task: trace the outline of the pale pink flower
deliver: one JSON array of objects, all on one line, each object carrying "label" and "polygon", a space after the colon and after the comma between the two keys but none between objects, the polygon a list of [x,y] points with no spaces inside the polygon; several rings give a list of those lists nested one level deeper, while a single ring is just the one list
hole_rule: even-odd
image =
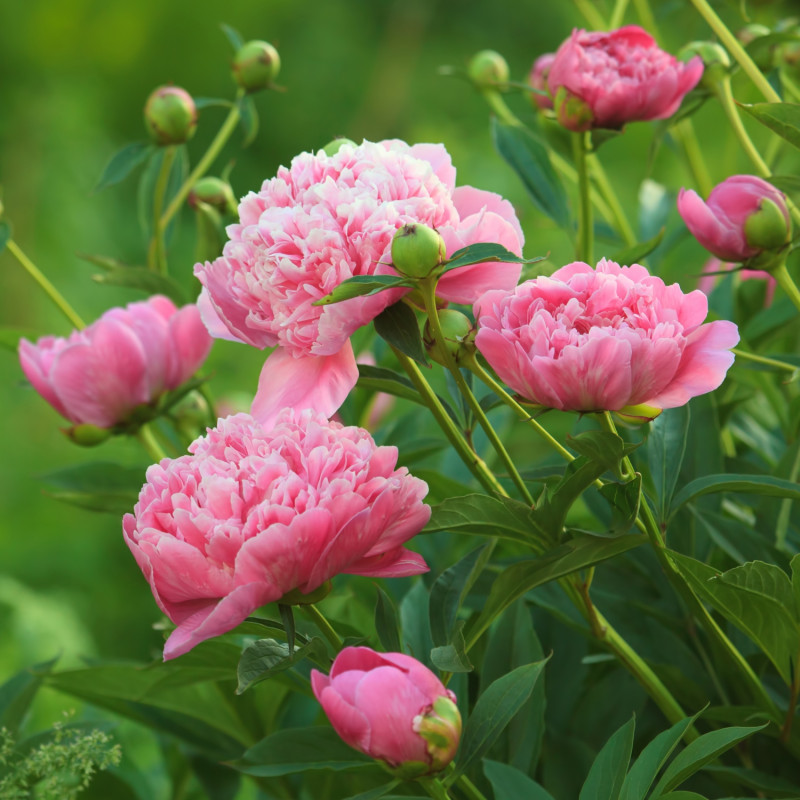
[{"label": "pale pink flower", "polygon": [[[336,410],[358,377],[349,337],[407,291],[398,289],[322,307],[312,305],[343,281],[355,275],[394,274],[391,264],[391,241],[395,231],[406,223],[421,222],[439,230],[450,253],[470,243],[496,241],[520,256],[524,238],[511,204],[494,194],[466,186],[455,188],[455,169],[444,146],[431,144],[409,145],[395,140],[342,146],[334,155],[303,153],[263,184],[261,191],[247,195],[239,205],[240,223],[228,227],[229,240],[220,259],[195,266],[195,273],[204,287],[203,314],[215,336],[223,325],[234,338],[260,348],[280,346],[265,363],[253,413],[267,423],[285,404],[303,402],[329,415]],[[465,267],[444,275],[437,293],[447,301],[472,303],[486,289],[516,285],[521,265],[488,263]],[[278,385],[286,380],[294,385],[286,396]],[[334,386],[318,394],[323,378]]]},{"label": "pale pink flower", "polygon": [[[779,249],[789,239],[791,223],[785,195],[765,180],[753,175],[733,175],[714,187],[705,202],[692,190],[680,189],[676,207],[690,232],[706,250],[724,261],[741,262],[757,256],[766,250]],[[765,202],[774,206],[771,210],[764,208]],[[753,225],[763,220],[767,225]]]},{"label": "pale pink flower", "polygon": [[165,296],[153,296],[146,301],[132,303],[125,307],[110,309],[91,325],[64,338],[48,336],[40,339],[34,344],[24,339],[20,340],[19,355],[22,369],[38,393],[64,417],[77,425],[86,423],[107,428],[124,421],[137,406],[153,402],[164,392],[179,387],[198,369],[208,355],[212,342],[195,305],[188,305],[179,309]]},{"label": "pale pink flower", "polygon": [[433,672],[411,656],[400,653],[378,653],[366,647],[349,647],[342,650],[333,662],[329,677],[315,670],[311,672],[312,689],[337,733],[349,745],[374,758],[384,761],[394,770],[405,770],[408,777],[438,772],[450,762],[457,751],[461,730],[461,718],[455,703],[455,695],[447,689]]},{"label": "pale pink flower", "polygon": [[531,402],[558,409],[586,412],[621,409],[642,404],[659,409],[675,407],[718,387],[735,358],[730,350],[739,340],[736,324],[725,320],[703,324],[707,314],[707,297],[698,289],[685,295],[677,284],[667,285],[640,265],[624,266],[602,259],[595,269],[580,261],[567,265],[549,276],[525,282],[511,292],[493,291],[483,296],[474,307],[479,326],[475,344],[498,375],[512,389]]},{"label": "pale pink flower", "polygon": [[639,26],[631,25],[608,32],[588,32],[576,29],[557,51],[547,76],[548,87],[555,104],[556,113],[561,124],[572,130],[583,131],[593,128],[617,129],[629,122],[668,118],[676,112],[684,96],[699,82],[703,72],[703,61],[698,55],[686,64],[677,61],[673,56],[658,48],[653,38]]},{"label": "pale pink flower", "polygon": [[[529,82],[532,87],[543,92],[548,92],[547,77],[555,57],[555,53],[547,53],[538,57],[532,66],[529,76]],[[548,95],[533,93],[532,98],[535,105],[541,109],[553,109],[553,103],[552,98]]]},{"label": "pale pink flower", "polygon": [[189,447],[190,454],[151,466],[134,512],[123,517],[123,535],[152,589],[157,604],[177,626],[165,644],[165,660],[183,654],[202,641],[233,629],[259,606],[278,600],[293,589],[308,595],[339,573],[389,577],[413,575],[428,570],[423,558],[402,546],[428,522],[431,509],[422,502],[428,487],[402,468],[396,469],[397,448],[377,446],[366,431],[332,422],[316,412],[285,409],[268,430],[246,413],[228,417]]}]

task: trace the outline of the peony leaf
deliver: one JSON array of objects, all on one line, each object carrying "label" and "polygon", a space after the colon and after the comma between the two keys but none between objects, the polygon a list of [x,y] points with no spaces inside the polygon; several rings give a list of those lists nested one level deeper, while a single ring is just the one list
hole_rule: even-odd
[{"label": "peony leaf", "polygon": [[235,694],[241,694],[256,683],[267,679],[294,666],[304,659],[309,658],[324,668],[328,668],[329,662],[324,642],[318,637],[314,637],[302,645],[294,647],[294,652],[290,657],[288,644],[271,639],[262,639],[252,643],[243,652],[237,668],[238,685]]},{"label": "peony leaf", "polygon": [[796,197],[800,195],[800,177],[792,175],[771,175],[767,180],[785,194]]},{"label": "peony leaf", "polygon": [[384,592],[380,587],[377,587],[377,599],[375,611],[375,627],[380,643],[387,652],[402,652],[399,627],[399,615],[395,604],[391,597]]},{"label": "peony leaf", "polygon": [[495,800],[519,800],[524,797],[528,800],[553,800],[552,796],[543,788],[525,773],[509,765],[500,762],[484,759],[483,766],[486,777],[492,785]]},{"label": "peony leaf", "polygon": [[5,220],[0,220],[0,254],[4,250],[10,238],[12,233],[10,224]]},{"label": "peony leaf", "polygon": [[566,194],[562,184],[551,163],[547,148],[530,131],[519,125],[510,125],[493,118],[491,123],[492,137],[496,150],[522,181],[532,201],[537,208],[549,216],[562,228],[568,228],[570,223]]},{"label": "peony leaf", "polygon": [[649,469],[655,493],[655,511],[659,522],[663,522],[666,518],[678,480],[685,453],[690,421],[689,405],[677,408],[667,409],[651,423],[647,441],[647,457]]},{"label": "peony leaf", "polygon": [[608,740],[599,752],[592,764],[586,779],[580,791],[579,800],[617,800],[626,774],[632,751],[635,722],[635,718],[631,717],[629,721],[619,728]]},{"label": "peony leaf", "polygon": [[259,118],[257,109],[254,101],[251,95],[243,95],[238,102],[240,114],[240,123],[244,130],[245,134],[241,147],[247,147],[254,141],[258,133],[259,127]]},{"label": "peony leaf", "polygon": [[394,275],[357,275],[343,281],[338,285],[327,295],[313,302],[313,306],[324,306],[340,302],[361,296],[371,296],[387,289],[406,287],[414,287],[414,283],[405,278]]},{"label": "peony leaf", "polygon": [[738,104],[743,110],[762,124],[780,136],[795,147],[800,149],[800,105],[791,103],[780,102],[777,103]]},{"label": "peony leaf", "polygon": [[449,643],[443,646],[432,648],[430,655],[431,663],[443,672],[458,673],[472,672],[473,668],[466,653],[465,642],[462,631],[464,624],[463,620],[458,620]]},{"label": "peony leaf", "polygon": [[47,493],[58,500],[86,509],[117,514],[121,514],[131,511],[137,500],[145,478],[145,467],[129,467],[107,462],[90,462],[49,472],[38,477],[47,487]]},{"label": "peony leaf", "polygon": [[0,686],[0,730],[7,729],[11,734],[15,734],[26,715],[29,708],[45,677],[52,669],[58,659],[56,658],[46,662],[40,663],[19,672]]},{"label": "peony leaf", "polygon": [[110,158],[93,190],[95,193],[118,183],[128,176],[138,165],[142,163],[156,151],[156,146],[149,142],[139,141],[127,145]]},{"label": "peony leaf", "polygon": [[451,779],[465,772],[472,763],[479,761],[488,752],[492,745],[529,697],[548,659],[543,660],[519,667],[491,684],[479,697],[464,729],[456,767]]},{"label": "peony leaf", "polygon": [[617,536],[627,534],[635,524],[639,511],[642,486],[642,477],[638,472],[634,478],[624,483],[618,483],[614,482],[605,484],[599,489],[599,493],[604,497],[611,507],[611,521],[606,535]]},{"label": "peony leaf", "polygon": [[417,318],[413,310],[405,302],[400,301],[388,307],[374,319],[375,330],[381,338],[387,341],[390,345],[422,365],[427,367],[431,366],[427,360]]},{"label": "peony leaf", "polygon": [[245,42],[241,34],[233,27],[224,23],[220,23],[220,27],[234,50],[237,50],[241,48]]},{"label": "peony leaf", "polygon": [[196,109],[200,110],[207,107],[219,106],[231,108],[234,104],[230,100],[222,98],[204,97],[193,97]]},{"label": "peony leaf", "polygon": [[539,257],[532,259],[526,259],[516,255],[498,243],[475,243],[457,251],[447,260],[442,274],[461,267],[486,262],[500,262],[530,264],[543,261],[545,257]]},{"label": "peony leaf", "polygon": [[187,301],[183,290],[175,280],[168,276],[157,273],[145,267],[136,267],[120,266],[92,276],[93,280],[99,284],[111,286],[118,286],[140,290],[149,295],[162,294],[168,297],[179,306],[185,305]]},{"label": "peony leaf", "polygon": [[424,405],[423,401],[416,389],[408,378],[387,368],[358,364],[359,373],[358,386],[376,391],[383,392]]},{"label": "peony leaf", "polygon": [[646,241],[637,243],[613,254],[609,260],[627,266],[634,264],[638,264],[655,250],[663,240],[666,228],[662,227],[656,235]]}]

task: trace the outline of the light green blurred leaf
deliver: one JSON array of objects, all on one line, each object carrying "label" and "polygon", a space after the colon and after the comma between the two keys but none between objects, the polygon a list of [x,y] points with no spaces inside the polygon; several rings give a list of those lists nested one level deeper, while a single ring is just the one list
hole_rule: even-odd
[{"label": "light green blurred leaf", "polygon": [[119,267],[92,276],[93,280],[99,284],[111,286],[118,286],[140,290],[148,295],[161,294],[168,297],[179,306],[184,305],[187,301],[183,290],[177,282],[168,276],[157,273],[144,267]]},{"label": "light green blurred leaf", "polygon": [[152,143],[140,141],[129,144],[113,155],[105,167],[93,190],[94,194],[120,182],[125,178],[140,164],[149,158],[157,149]]},{"label": "light green blurred leaf", "polygon": [[108,462],[88,462],[53,471],[39,476],[51,496],[63,502],[96,511],[121,514],[131,511],[136,503],[145,478],[145,467],[130,467]]},{"label": "light green blurred leaf", "polygon": [[739,104],[744,111],[797,148],[800,149],[800,105],[786,102],[774,103]]},{"label": "light green blurred leaf", "polygon": [[387,652],[402,652],[399,627],[400,627],[398,611],[392,599],[379,587],[377,587],[377,599],[375,611],[375,627],[380,643]]}]

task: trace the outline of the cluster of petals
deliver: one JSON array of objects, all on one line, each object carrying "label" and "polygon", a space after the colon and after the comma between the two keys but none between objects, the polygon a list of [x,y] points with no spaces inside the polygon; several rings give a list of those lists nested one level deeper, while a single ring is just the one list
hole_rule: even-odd
[{"label": "cluster of petals", "polygon": [[455,725],[444,729],[442,739],[446,753],[440,753],[433,760],[426,740],[420,733],[420,721],[431,712],[439,697],[455,702],[455,695],[445,687],[436,675],[413,657],[400,653],[379,653],[365,647],[348,647],[341,651],[334,661],[328,676],[313,669],[311,673],[312,689],[332,725],[341,738],[352,747],[395,768],[408,764],[428,765],[432,770],[440,769],[455,755],[460,735],[460,718],[456,716]]},{"label": "cluster of petals", "polygon": [[[698,55],[685,64],[659,48],[652,37],[640,27],[631,25],[608,32],[588,32],[576,29],[558,49],[547,74],[548,89],[555,100],[559,122],[573,130],[587,130],[591,128],[617,129],[632,121],[643,121],[666,118],[675,113],[685,95],[699,82],[703,72],[703,61]],[[584,105],[584,113],[573,116],[569,102],[559,102],[559,89],[564,99],[576,100]]]},{"label": "cluster of petals", "polygon": [[552,408],[584,412],[614,410],[642,404],[660,409],[683,405],[693,397],[717,389],[735,358],[730,350],[739,340],[736,324],[728,321],[705,322],[708,298],[698,289],[685,295],[677,284],[667,285],[640,265],[622,266],[604,259],[595,268],[578,261],[556,271],[553,275],[525,282],[511,292],[489,291],[474,307],[479,326],[476,346],[503,381],[526,400]]},{"label": "cluster of petals", "polygon": [[[240,222],[228,228],[229,239],[219,259],[195,266],[195,273],[204,287],[200,308],[213,334],[239,340],[260,348],[279,346],[266,363],[253,412],[260,420],[270,420],[283,405],[310,406],[331,415],[355,383],[358,373],[348,338],[357,328],[369,322],[407,290],[393,290],[325,306],[313,304],[351,276],[395,273],[391,266],[391,240],[397,228],[416,221],[438,229],[450,253],[469,244],[484,241],[497,242],[521,256],[523,236],[511,204],[495,194],[455,184],[456,171],[443,145],[423,144],[412,146],[396,140],[375,143],[345,144],[334,154],[302,153],[255,192],[244,197],[239,208]],[[487,288],[513,287],[519,278],[520,264],[497,263],[468,266],[445,274],[437,288],[442,299],[471,304]]]},{"label": "cluster of petals", "polygon": [[426,525],[431,511],[422,501],[428,486],[396,466],[397,449],[377,446],[364,429],[342,426],[313,411],[285,409],[269,430],[245,413],[227,417],[190,446],[190,454],[151,466],[133,513],[123,517],[123,532],[127,543],[149,583],[157,604],[177,626],[166,643],[164,655],[167,659],[183,654],[205,639],[231,630],[261,605],[278,600],[293,589],[308,595],[339,573],[389,577],[417,574],[428,570],[423,559],[402,546]]},{"label": "cluster of petals", "polygon": [[83,330],[75,331],[67,338],[49,336],[39,339],[35,344],[22,338],[19,347],[19,357],[24,373],[38,393],[65,418],[76,424],[91,424],[105,429],[124,421],[137,406],[150,403],[165,391],[175,389],[187,380],[205,360],[212,342],[195,304],[178,308],[165,296],[153,296],[146,301],[133,303],[123,308],[112,308]]}]

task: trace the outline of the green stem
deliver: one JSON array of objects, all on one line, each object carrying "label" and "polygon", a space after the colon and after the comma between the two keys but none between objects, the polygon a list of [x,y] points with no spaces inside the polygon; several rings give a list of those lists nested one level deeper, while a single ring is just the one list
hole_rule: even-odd
[{"label": "green stem", "polygon": [[435,293],[436,284],[435,280],[428,279],[419,282],[419,289],[422,295],[432,332],[446,363],[445,365],[452,375],[460,392],[467,402],[475,417],[485,432],[496,453],[500,458],[521,495],[528,505],[533,506],[534,500],[505,447],[474,394],[466,382],[459,367],[454,360],[448,348],[438,315]]},{"label": "green stem", "polygon": [[659,38],[657,31],[657,24],[648,4],[647,0],[634,0],[634,6],[641,22],[643,28],[649,32],[657,39]]},{"label": "green stem", "polygon": [[743,124],[735,103],[729,78],[725,77],[715,85],[715,93],[732,128],[742,147],[761,177],[768,178],[771,174],[769,168],[750,138]]},{"label": "green stem", "polygon": [[38,284],[74,327],[79,330],[86,327],[85,323],[56,288],[25,254],[18,246],[13,239],[9,239],[6,244],[8,250]]},{"label": "green stem", "polygon": [[208,169],[226,143],[239,121],[241,116],[239,106],[239,102],[244,95],[244,90],[240,89],[233,105],[216,136],[207,150],[169,204],[161,217],[161,225],[164,230],[169,222],[180,208],[197,180],[205,175]]},{"label": "green stem", "polygon": [[688,119],[684,119],[674,125],[672,129],[673,138],[681,145],[696,187],[703,197],[708,197],[714,185],[707,167],[705,159],[700,148],[692,122]]},{"label": "green stem", "polygon": [[[578,181],[578,175],[576,170],[568,161],[555,151],[551,150],[549,154],[550,159],[554,168],[560,172],[570,183],[577,185]],[[590,194],[592,202],[597,210],[609,224],[614,225],[619,223],[615,215],[600,193],[594,186],[590,186]],[[625,236],[622,230],[619,230],[621,235]]]},{"label": "green stem", "polygon": [[798,650],[794,662],[794,671],[793,680],[790,689],[790,696],[786,715],[781,729],[780,740],[785,743],[789,741],[798,698],[798,694],[800,694],[800,650]]},{"label": "green stem", "polygon": [[481,93],[488,104],[500,120],[509,125],[517,127],[524,127],[523,123],[516,116],[510,109],[498,91],[492,88],[482,88]]},{"label": "green stem", "polygon": [[706,21],[725,47],[738,63],[768,102],[777,103],[781,102],[781,98],[772,87],[746,51],[735,37],[714,11],[706,0],[690,0],[696,9]]},{"label": "green stem", "polygon": [[575,164],[578,175],[579,208],[578,219],[577,259],[593,266],[593,231],[592,208],[589,189],[589,178],[587,161],[588,143],[588,133],[574,133],[573,137]]},{"label": "green stem", "polygon": [[737,358],[751,361],[778,369],[794,373],[799,368],[792,364],[767,357],[744,351],[738,348],[732,348],[731,351]]},{"label": "green stem", "polygon": [[298,608],[310,618],[332,646],[338,653],[343,647],[343,642],[335,630],[322,613],[312,604],[298,606]]},{"label": "green stem", "polygon": [[620,27],[626,11],[629,0],[616,0],[608,25],[608,30],[614,30]]},{"label": "green stem", "polygon": [[147,425],[142,425],[137,432],[136,437],[143,447],[149,456],[153,459],[154,463],[160,463],[160,461],[169,457],[163,449],[153,433],[151,426]]},{"label": "green stem", "polygon": [[468,800],[487,800],[483,794],[465,774],[460,774],[454,783]]},{"label": "green stem", "polygon": [[395,354],[427,406],[459,456],[475,477],[488,492],[493,495],[505,496],[506,492],[483,461],[470,447],[443,406],[438,397],[419,369],[414,361],[397,349],[392,348]]},{"label": "green stem", "polygon": [[793,101],[796,103],[800,102],[800,88],[789,76],[786,70],[782,70],[780,75],[782,84],[786,94],[790,95]]},{"label": "green stem", "polygon": [[177,151],[177,147],[173,145],[164,149],[161,165],[155,186],[153,204],[153,232],[148,254],[148,264],[149,268],[163,275],[167,274],[165,235],[166,223],[162,221],[161,216],[170,175]]},{"label": "green stem", "polygon": [[596,30],[601,31],[606,29],[606,23],[604,19],[594,6],[590,0],[575,0],[575,4],[590,26]]},{"label": "green stem", "polygon": [[[786,540],[789,526],[792,502],[791,498],[784,498],[781,502],[775,528],[775,545],[777,549],[786,550]],[[796,482],[800,471],[800,446],[797,450],[787,479],[792,482]],[[795,668],[800,672],[800,667]]]},{"label": "green stem", "polygon": [[776,280],[778,284],[789,297],[795,306],[800,310],[800,291],[792,278],[786,268],[785,263],[781,263],[777,268],[771,270],[771,273]]},{"label": "green stem", "polygon": [[450,796],[447,791],[447,790],[438,778],[424,778],[417,781],[419,783],[433,800],[450,800]]},{"label": "green stem", "polygon": [[593,152],[586,156],[589,171],[601,195],[608,206],[613,218],[611,221],[616,227],[628,247],[636,244],[636,237],[619,200],[598,157]]}]

